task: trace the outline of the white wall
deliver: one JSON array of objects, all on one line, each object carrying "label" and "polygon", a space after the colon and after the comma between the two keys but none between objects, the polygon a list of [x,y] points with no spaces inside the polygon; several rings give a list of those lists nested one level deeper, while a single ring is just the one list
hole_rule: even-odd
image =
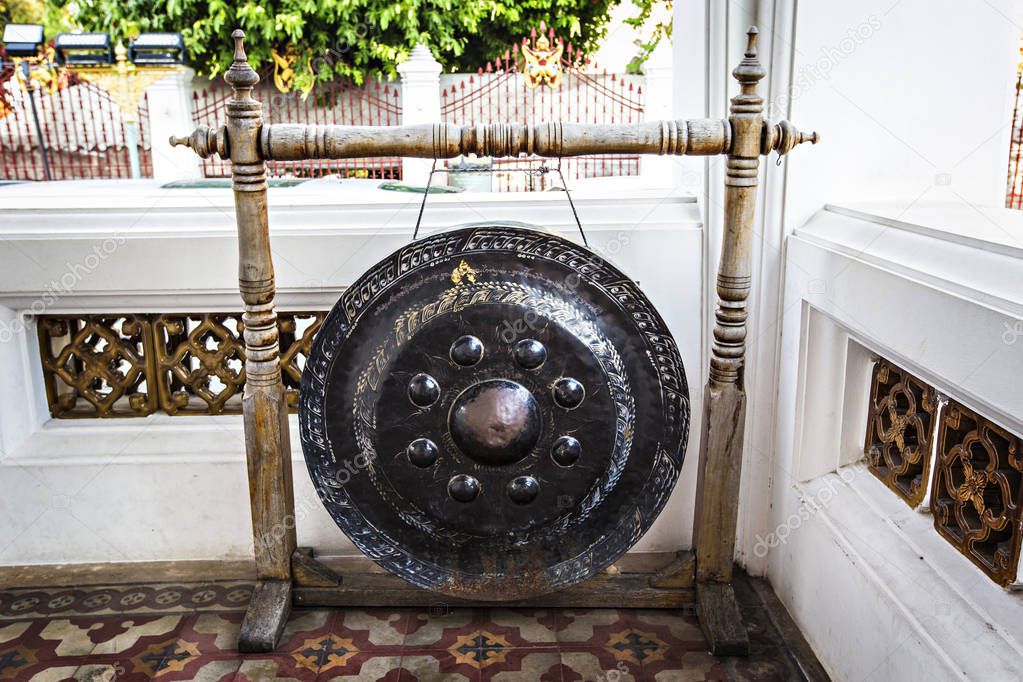
[{"label": "white wall", "polygon": [[[702,91],[708,115],[721,115],[736,86],[729,72],[741,56],[743,33],[751,23],[760,29],[760,56],[769,71],[760,88],[769,118],[788,118],[803,130],[818,130],[822,136],[821,144],[797,148],[776,168],[773,155],[765,160],[755,233],[748,358],[746,377],[750,400],[738,533],[737,558],[755,574],[766,572],[766,562],[750,553],[756,537],[767,530],[776,456],[774,404],[778,389],[779,336],[783,318],[793,312],[783,307],[782,291],[786,238],[828,201],[888,201],[899,209],[944,200],[965,207],[1003,204],[1014,87],[1023,6],[1009,0],[976,3],[921,0],[795,3],[790,0],[750,1],[729,3],[680,2],[675,4],[676,70],[687,94],[675,93],[680,115],[692,117]],[[707,276],[711,282],[720,245],[721,169],[713,159],[704,168],[706,182],[699,193],[707,227]],[[686,160],[683,172],[693,175],[692,161]],[[713,298],[707,300],[708,314],[713,310]]]},{"label": "white wall", "polygon": [[941,200],[1003,205],[1016,70],[1023,12],[1023,5],[1012,0],[969,1],[957,0],[867,0],[860,2],[801,2],[798,6],[792,47],[793,85],[790,117],[799,125],[821,131],[823,143],[789,164],[786,221],[788,232],[805,222],[823,202],[894,200],[905,203]]},{"label": "white wall", "polygon": [[[750,474],[773,480],[768,515],[750,509],[743,553],[758,572],[766,567],[772,584],[834,679],[1020,679],[1020,599],[999,589],[935,534],[931,518],[908,509],[862,468],[842,469],[843,480],[826,473],[859,457],[869,352],[881,352],[951,394],[1018,430],[1019,400],[1011,379],[1022,356],[1002,342],[1003,325],[1020,317],[1020,299],[1007,283],[1018,279],[1020,252],[1007,256],[1006,234],[1023,244],[1023,221],[1007,212],[977,208],[1003,205],[1011,110],[1020,33],[1019,2],[870,1],[859,3],[799,3],[792,28],[792,98],[771,102],[802,128],[820,130],[823,142],[788,159],[779,232],[784,242],[784,288],[776,309],[781,333],[776,386],[763,387],[752,400],[776,405],[771,466],[754,466]],[[824,203],[878,202],[854,212],[818,212]],[[783,529],[790,537],[764,555],[757,541]],[[838,491],[829,503],[820,505],[823,485]]]},{"label": "white wall", "polygon": [[[1021,679],[1020,601],[991,583],[933,532],[930,518],[911,511],[859,467],[839,468],[860,459],[870,352],[884,351],[931,382],[1015,429],[1022,427],[1014,380],[1021,355],[1001,341],[1005,324],[1022,325],[1017,256],[1004,255],[1023,240],[1019,216],[981,207],[1003,205],[1010,124],[1023,6],[1011,1],[868,0],[864,2],[755,0],[723,3],[696,1],[675,3],[678,86],[695,91],[676,95],[679,116],[693,116],[703,95],[708,115],[718,115],[735,86],[728,73],[741,56],[740,36],[751,23],[760,28],[760,55],[770,75],[760,84],[771,119],[788,118],[802,129],[820,131],[822,144],[797,149],[776,169],[773,155],[763,172],[753,255],[754,270],[746,382],[750,396],[736,558],[754,574],[766,574],[835,680]],[[721,170],[711,161],[700,196],[707,227],[707,283],[712,280],[720,229]],[[881,202],[846,212],[818,213],[827,202]],[[784,533],[786,540],[767,548],[762,539]],[[812,218],[800,240],[791,236]]]},{"label": "white wall", "polygon": [[831,207],[816,214],[788,240],[779,391],[776,406],[778,430],[769,529],[756,537],[750,554],[769,561],[768,579],[835,680],[1023,680],[1023,594],[1001,589],[936,533],[928,510],[913,511],[861,465],[845,466],[860,459],[865,431],[871,352],[888,358],[943,392],[1017,433],[1023,433],[1023,398],[1016,379],[1023,371],[1023,357],[1015,337],[1007,334],[1023,321],[1023,214],[1002,208],[978,212],[951,202],[904,210],[897,202],[859,207]]}]

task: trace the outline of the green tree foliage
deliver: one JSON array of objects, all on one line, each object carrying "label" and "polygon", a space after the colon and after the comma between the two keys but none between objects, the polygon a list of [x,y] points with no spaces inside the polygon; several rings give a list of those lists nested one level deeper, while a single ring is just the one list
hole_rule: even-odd
[{"label": "green tree foliage", "polygon": [[[671,20],[673,4],[673,0],[633,0],[633,4],[639,9],[639,14],[625,20],[626,24],[630,25],[641,31],[644,36],[636,41],[638,53],[629,64],[627,69],[629,73],[638,73],[642,72],[642,66],[662,40],[670,42],[672,35],[672,24]],[[655,18],[655,14],[659,11],[659,16]]]},{"label": "green tree foliage", "polygon": [[394,76],[396,66],[418,42],[426,43],[448,71],[473,71],[506,50],[543,21],[559,35],[585,51],[593,49],[605,32],[610,9],[618,0],[318,0],[248,0],[241,2],[218,0],[76,0],[68,22],[81,29],[110,32],[117,40],[125,41],[135,34],[147,31],[182,31],[191,63],[201,72],[212,77],[222,74],[230,63],[232,51],[228,35],[235,26],[246,31],[246,46],[250,58],[264,65],[272,64],[272,51],[294,57],[295,87],[310,87],[314,79],[326,80],[336,75],[349,77],[358,82],[375,75]]}]

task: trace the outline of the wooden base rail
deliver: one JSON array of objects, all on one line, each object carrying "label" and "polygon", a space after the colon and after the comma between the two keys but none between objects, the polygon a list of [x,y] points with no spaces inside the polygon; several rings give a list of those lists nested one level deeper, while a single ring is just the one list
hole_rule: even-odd
[{"label": "wooden base rail", "polygon": [[224,77],[233,90],[226,126],[200,127],[187,137],[171,137],[172,144],[188,146],[204,158],[215,154],[231,161],[239,242],[239,286],[245,309],[246,381],[243,406],[258,585],[240,632],[240,651],[270,651],[276,646],[293,602],[304,605],[431,604],[438,598],[390,577],[350,575],[343,578],[296,545],[286,402],[282,383],[274,281],[267,213],[266,160],[336,159],[383,156],[449,158],[467,154],[498,157],[530,155],[558,157],[594,154],[726,155],[724,229],[717,285],[718,299],[699,457],[694,555],[683,555],[653,576],[602,576],[541,600],[547,605],[635,606],[650,605],[673,609],[695,602],[700,622],[715,655],[747,654],[749,643],[731,584],[746,402],[743,380],[748,295],[750,290],[752,234],[760,156],[770,153],[786,154],[799,143],[819,141],[817,133],[802,133],[788,121],[766,122],[756,84],[766,75],[757,57],[757,29],[750,28],[745,56],[733,74],[741,86],[726,120],[701,119],[609,125],[495,123],[472,126],[446,124],[388,127],[363,127],[263,124],[261,104],[251,96],[259,77],[246,60],[242,32],[236,29],[234,62]]}]

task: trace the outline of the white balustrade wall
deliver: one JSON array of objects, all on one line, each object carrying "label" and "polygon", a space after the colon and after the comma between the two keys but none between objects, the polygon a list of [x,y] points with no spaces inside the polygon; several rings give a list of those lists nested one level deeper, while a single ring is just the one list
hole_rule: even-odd
[{"label": "white balustrade wall", "polygon": [[[152,181],[84,181],[0,187],[0,322],[0,496],[0,564],[251,558],[252,545],[241,416],[152,416],[132,419],[49,419],[33,314],[240,311],[236,280],[237,250],[231,189],[164,189]],[[673,551],[691,544],[700,399],[703,370],[703,231],[694,197],[619,186],[618,191],[578,192],[574,200],[592,248],[637,278],[677,338],[689,377],[693,415],[689,452],[679,485],[663,514],[635,551]],[[295,187],[269,190],[271,240],[279,292],[279,310],[329,309],[345,286],[393,249],[410,242],[422,195],[378,190],[378,182],[323,179]],[[513,220],[539,225],[578,241],[579,235],[564,193],[430,195],[423,222],[423,234],[479,220]],[[327,553],[351,554],[354,549],[319,504],[304,467],[296,418],[291,420],[299,541]]]}]

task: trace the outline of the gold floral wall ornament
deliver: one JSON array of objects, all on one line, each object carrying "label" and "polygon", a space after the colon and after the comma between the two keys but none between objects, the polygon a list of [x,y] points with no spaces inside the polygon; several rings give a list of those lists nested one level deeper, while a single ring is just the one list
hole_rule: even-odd
[{"label": "gold floral wall ornament", "polygon": [[1000,585],[1007,585],[1015,581],[1019,560],[1023,519],[1023,446],[1020,438],[951,399],[940,419],[937,440],[937,455],[931,504],[935,527],[939,534]]},{"label": "gold floral wall ornament", "polygon": [[929,470],[933,428],[937,411],[934,389],[886,360],[882,359],[875,364],[872,376],[865,450],[870,471],[911,506],[915,507],[923,502],[926,492]]},{"label": "gold floral wall ornament", "polygon": [[47,396],[52,416],[59,418],[139,417],[149,415],[158,408],[151,323],[145,316],[112,313],[103,315],[61,316],[40,316],[37,321],[40,356]]},{"label": "gold floral wall ornament", "polygon": [[562,73],[562,66],[561,61],[564,49],[564,44],[560,40],[552,47],[550,41],[543,33],[543,25],[541,25],[541,32],[533,46],[524,43],[521,50],[525,60],[525,73],[528,85],[532,90],[541,85],[546,85],[551,88],[555,88],[560,85]]}]

